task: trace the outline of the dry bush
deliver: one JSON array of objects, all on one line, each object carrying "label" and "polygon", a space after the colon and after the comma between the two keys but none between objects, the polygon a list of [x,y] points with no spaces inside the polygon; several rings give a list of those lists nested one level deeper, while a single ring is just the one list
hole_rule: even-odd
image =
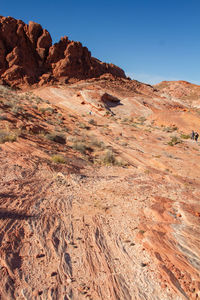
[{"label": "dry bush", "polygon": [[171,138],[171,139],[168,143],[168,145],[173,146],[177,144],[182,143],[181,139],[179,137],[175,136],[174,136],[172,137]]},{"label": "dry bush", "polygon": [[79,128],[80,128],[88,130],[90,129],[90,127],[83,123],[79,123]]},{"label": "dry bush", "polygon": [[162,130],[164,131],[167,132],[173,132],[178,130],[178,127],[174,126],[170,127],[166,127]]},{"label": "dry bush", "polygon": [[96,137],[91,137],[90,144],[90,145],[101,149],[105,149],[106,146],[105,145],[103,141],[99,141]]},{"label": "dry bush", "polygon": [[39,111],[43,114],[47,113],[51,114],[55,112],[55,110],[51,107],[47,107],[45,108],[39,108]]},{"label": "dry bush", "polygon": [[180,138],[185,139],[190,139],[192,137],[190,135],[182,134],[181,134]]},{"label": "dry bush", "polygon": [[66,163],[65,159],[62,155],[56,154],[57,155],[53,155],[51,158],[51,160],[55,163],[62,163],[62,164]]},{"label": "dry bush", "polygon": [[66,143],[66,138],[65,134],[56,132],[52,132],[54,133],[50,133],[45,136],[47,139],[53,141],[57,143],[64,144]]},{"label": "dry bush", "polygon": [[95,120],[93,119],[91,119],[87,122],[90,124],[96,126],[97,124]]},{"label": "dry bush", "polygon": [[13,142],[17,140],[17,134],[15,133],[2,130],[0,132],[0,143],[11,142]]},{"label": "dry bush", "polygon": [[78,151],[82,153],[83,154],[85,154],[87,149],[87,146],[82,142],[75,142],[72,146],[73,149]]},{"label": "dry bush", "polygon": [[101,158],[100,158],[103,163],[103,164],[110,165],[114,165],[118,162],[117,161],[113,152],[109,150],[107,151],[106,152]]}]

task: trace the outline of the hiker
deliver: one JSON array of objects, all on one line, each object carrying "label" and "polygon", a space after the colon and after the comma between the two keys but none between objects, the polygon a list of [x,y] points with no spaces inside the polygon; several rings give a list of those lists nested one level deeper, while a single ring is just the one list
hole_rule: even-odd
[{"label": "hiker", "polygon": [[195,140],[197,143],[199,135],[196,131],[195,136]]},{"label": "hiker", "polygon": [[191,138],[193,141],[195,137],[195,133],[194,130],[192,130],[191,137]]}]

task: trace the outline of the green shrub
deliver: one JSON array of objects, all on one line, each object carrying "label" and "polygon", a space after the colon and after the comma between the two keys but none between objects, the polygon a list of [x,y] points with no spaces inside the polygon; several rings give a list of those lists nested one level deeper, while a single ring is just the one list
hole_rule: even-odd
[{"label": "green shrub", "polygon": [[180,137],[183,139],[189,139],[190,137],[190,135],[183,134],[182,133]]},{"label": "green shrub", "polygon": [[51,158],[51,160],[55,163],[62,163],[62,164],[66,163],[65,159],[62,155],[56,154],[57,155],[53,155]]}]

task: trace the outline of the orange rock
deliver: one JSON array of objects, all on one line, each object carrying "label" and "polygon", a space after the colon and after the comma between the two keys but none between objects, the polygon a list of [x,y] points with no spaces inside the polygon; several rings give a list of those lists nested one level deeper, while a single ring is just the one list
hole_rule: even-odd
[{"label": "orange rock", "polygon": [[52,83],[57,80],[62,83],[65,82],[89,78],[98,77],[105,73],[109,73],[118,77],[126,78],[124,71],[118,67],[112,64],[106,64],[92,57],[88,49],[79,42],[69,41],[67,37],[61,38],[60,42],[55,44],[52,47],[52,40],[48,31],[43,29],[41,25],[30,21],[28,26],[23,22],[10,17],[0,17],[0,74],[4,82],[12,86],[16,86],[31,85],[40,82],[39,86],[47,83],[43,76],[44,74],[48,74],[48,77]]}]

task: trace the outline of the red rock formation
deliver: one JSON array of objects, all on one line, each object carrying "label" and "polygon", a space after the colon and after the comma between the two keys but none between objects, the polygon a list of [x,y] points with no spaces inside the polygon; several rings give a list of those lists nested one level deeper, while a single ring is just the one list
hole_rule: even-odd
[{"label": "red rock formation", "polygon": [[104,63],[92,57],[88,49],[79,42],[70,41],[67,37],[63,37],[59,42],[52,45],[52,40],[48,31],[43,29],[41,25],[30,21],[28,26],[20,20],[17,20],[11,17],[0,17],[0,69],[1,81],[12,86],[19,86],[38,83],[41,85],[50,82],[60,81],[65,82],[72,78],[77,80],[82,79],[97,77],[101,76],[102,74],[109,73],[117,77],[126,77],[124,71],[115,65]]}]

